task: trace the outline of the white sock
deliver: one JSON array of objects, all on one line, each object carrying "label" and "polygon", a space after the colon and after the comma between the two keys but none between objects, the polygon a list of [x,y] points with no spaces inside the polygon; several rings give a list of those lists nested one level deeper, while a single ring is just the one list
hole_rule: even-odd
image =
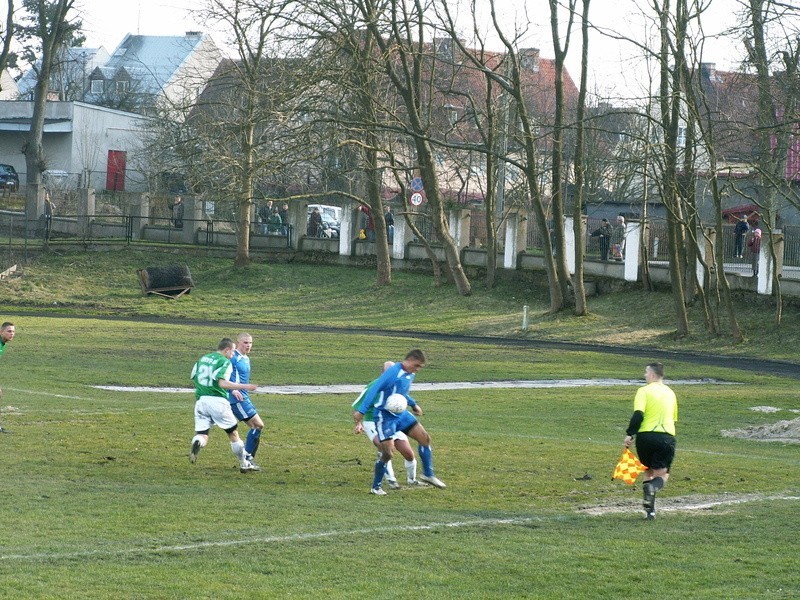
[{"label": "white sock", "polygon": [[392,461],[389,461],[386,465],[386,472],[385,476],[387,480],[394,480],[396,479],[393,468]]},{"label": "white sock", "polygon": [[408,481],[416,480],[417,461],[414,459],[410,461],[406,460],[404,462]]},{"label": "white sock", "polygon": [[240,441],[236,442],[231,442],[231,448],[233,453],[239,460],[241,466],[245,465],[247,461],[246,456],[244,442]]},{"label": "white sock", "polygon": [[208,439],[203,436],[197,435],[195,435],[192,439],[192,443],[193,445],[195,441],[199,441],[200,445],[201,448],[205,447],[207,444]]}]

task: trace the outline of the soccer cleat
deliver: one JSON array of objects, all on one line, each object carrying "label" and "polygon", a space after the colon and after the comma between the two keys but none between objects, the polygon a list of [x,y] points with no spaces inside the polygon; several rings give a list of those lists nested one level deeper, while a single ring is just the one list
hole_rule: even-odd
[{"label": "soccer cleat", "polygon": [[387,495],[386,491],[379,487],[377,488],[371,488],[370,493],[374,495],[383,496]]},{"label": "soccer cleat", "polygon": [[443,489],[447,487],[441,480],[434,475],[429,476],[423,475],[419,477],[421,481],[432,485],[438,488]]},{"label": "soccer cleat", "polygon": [[387,482],[390,488],[396,490],[402,488],[396,479],[387,479]]},{"label": "soccer cleat", "polygon": [[656,490],[650,481],[646,481],[643,485],[643,506],[648,513],[652,512],[654,516]]},{"label": "soccer cleat", "polygon": [[190,451],[189,456],[190,463],[194,464],[200,451],[202,447],[199,440],[193,440]]},{"label": "soccer cleat", "polygon": [[258,466],[253,463],[247,462],[240,465],[240,472],[243,473],[256,472],[262,470]]},{"label": "soccer cleat", "polygon": [[645,517],[646,520],[654,520],[656,515],[655,510],[651,510],[646,512]]},{"label": "soccer cleat", "polygon": [[255,470],[260,470],[260,467],[255,463],[253,455],[249,454],[245,455],[245,460],[253,466],[258,468]]},{"label": "soccer cleat", "polygon": [[408,479],[406,483],[410,486],[421,487],[429,487],[428,484],[421,481],[417,479]]}]

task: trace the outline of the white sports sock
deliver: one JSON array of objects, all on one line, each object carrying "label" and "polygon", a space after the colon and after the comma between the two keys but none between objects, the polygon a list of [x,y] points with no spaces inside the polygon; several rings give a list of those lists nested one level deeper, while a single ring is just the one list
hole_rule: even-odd
[{"label": "white sports sock", "polygon": [[206,437],[198,435],[195,435],[192,439],[192,443],[193,445],[196,440],[200,443],[200,447],[202,448],[206,446],[208,441]]},{"label": "white sports sock", "polygon": [[396,479],[393,468],[392,461],[389,461],[386,465],[386,472],[385,476],[387,480],[394,480]]},{"label": "white sports sock", "polygon": [[242,466],[246,464],[247,462],[244,443],[241,440],[237,442],[231,442],[231,448],[233,453],[239,460]]},{"label": "white sports sock", "polygon": [[406,460],[404,462],[408,480],[412,481],[416,479],[417,462],[416,459],[410,461]]}]

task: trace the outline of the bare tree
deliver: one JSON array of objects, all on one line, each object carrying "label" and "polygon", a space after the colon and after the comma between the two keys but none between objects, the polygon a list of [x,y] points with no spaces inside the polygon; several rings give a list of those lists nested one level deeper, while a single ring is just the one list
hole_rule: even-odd
[{"label": "bare tree", "polygon": [[[0,76],[5,71],[9,64],[9,59],[11,55],[11,46],[14,36],[15,29],[14,24],[14,0],[7,0],[8,5],[7,9],[5,25],[1,31],[2,35],[2,44],[0,48]],[[2,81],[0,81],[0,91],[2,91]]]},{"label": "bare tree", "polygon": [[402,0],[388,0],[381,2],[374,0],[356,0],[355,4],[370,36],[379,50],[385,72],[402,101],[405,110],[404,117],[407,134],[412,138],[419,170],[425,185],[425,190],[430,207],[433,227],[443,248],[451,276],[460,295],[471,294],[471,286],[461,263],[459,251],[449,231],[444,199],[441,191],[436,163],[436,152],[430,140],[431,134],[430,105],[425,103],[432,98],[426,91],[427,82],[424,77],[432,71],[425,66],[431,65],[430,47],[425,41],[426,19],[426,8],[420,0],[407,3]]},{"label": "bare tree", "polygon": [[22,28],[23,38],[27,43],[25,52],[31,65],[35,63],[34,57],[40,54],[41,58],[36,85],[34,90],[33,113],[30,130],[24,148],[27,172],[27,182],[32,193],[38,193],[38,187],[41,183],[41,174],[47,166],[42,144],[42,137],[52,69],[58,56],[57,51],[81,26],[81,22],[67,16],[73,7],[74,0],[56,0],[49,2],[42,0],[23,0],[23,8],[28,12],[28,23]]}]

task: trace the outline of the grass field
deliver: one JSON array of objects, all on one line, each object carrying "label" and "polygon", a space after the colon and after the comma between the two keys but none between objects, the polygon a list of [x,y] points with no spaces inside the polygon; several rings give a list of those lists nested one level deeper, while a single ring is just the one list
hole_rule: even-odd
[{"label": "grass field", "polygon": [[[229,260],[188,259],[199,288],[178,302],[140,296],[132,268],[176,258],[132,252],[122,255],[52,255],[25,267],[23,277],[0,284],[0,312],[17,324],[18,335],[0,360],[0,424],[12,433],[0,435],[0,598],[388,598],[400,595],[421,598],[797,598],[800,594],[800,559],[797,552],[797,513],[800,506],[800,445],[726,438],[720,431],[798,418],[798,380],[676,360],[667,361],[667,379],[715,379],[737,385],[675,385],[680,405],[678,455],[655,521],[642,520],[640,487],[609,480],[631,411],[635,386],[421,391],[414,394],[426,412],[421,419],[433,437],[436,469],[448,489],[402,489],[380,499],[368,493],[375,454],[363,436],[352,435],[351,395],[324,393],[327,384],[363,384],[373,378],[386,358],[399,359],[409,348],[422,345],[430,359],[417,382],[579,378],[640,379],[648,357],[521,348],[509,344],[419,340],[412,333],[316,332],[263,325],[276,323],[367,327],[513,335],[520,300],[541,309],[541,293],[511,285],[463,299],[430,287],[429,278],[400,273],[390,290],[370,289],[371,272],[304,265],[258,265],[229,274]],[[319,385],[319,393],[301,395],[255,394],[254,400],[267,424],[259,455],[262,473],[240,475],[224,434],[216,429],[195,466],[186,460],[192,433],[193,393],[123,392],[98,389],[95,385],[189,387],[190,366],[222,337],[240,331],[222,319],[250,323],[254,382],[271,385]],[[598,299],[590,321],[539,314],[534,336],[601,342],[597,327],[628,332],[626,341],[666,345],[668,324],[661,325],[670,299],[636,293]],[[713,351],[796,360],[795,321],[771,339]],[[759,307],[741,306],[745,320],[756,330]],[[703,349],[701,335],[678,349]],[[628,301],[628,313],[621,318],[614,308]],[[755,406],[774,406],[775,414],[751,410]]]}]

